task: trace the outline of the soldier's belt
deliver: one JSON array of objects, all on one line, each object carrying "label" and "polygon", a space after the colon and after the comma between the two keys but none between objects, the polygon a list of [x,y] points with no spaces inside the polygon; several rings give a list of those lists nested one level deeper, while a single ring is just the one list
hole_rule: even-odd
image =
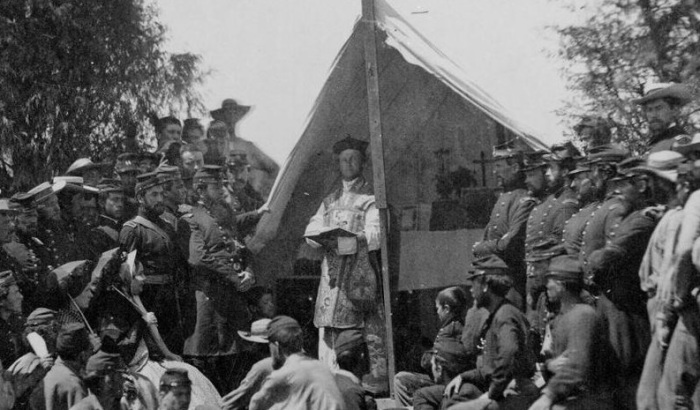
[{"label": "soldier's belt", "polygon": [[173,283],[173,278],[169,275],[147,275],[146,274],[144,283],[146,284],[153,285],[165,285]]}]

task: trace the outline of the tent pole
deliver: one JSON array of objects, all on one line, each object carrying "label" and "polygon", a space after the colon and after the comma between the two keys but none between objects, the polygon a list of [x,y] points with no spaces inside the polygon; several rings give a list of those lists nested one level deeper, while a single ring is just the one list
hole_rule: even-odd
[{"label": "tent pole", "polygon": [[365,29],[364,45],[365,67],[367,90],[369,128],[372,159],[375,200],[380,216],[381,244],[381,271],[382,289],[385,317],[386,343],[390,398],[394,397],[394,388],[393,381],[395,373],[395,361],[393,336],[388,251],[387,241],[388,237],[388,214],[386,194],[386,182],[384,170],[384,158],[379,88],[375,16],[375,7],[374,0],[362,0],[363,18]]}]

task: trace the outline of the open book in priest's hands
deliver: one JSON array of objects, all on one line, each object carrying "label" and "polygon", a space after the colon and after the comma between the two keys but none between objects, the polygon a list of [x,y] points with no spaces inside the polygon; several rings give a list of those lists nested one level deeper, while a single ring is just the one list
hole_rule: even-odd
[{"label": "open book in priest's hands", "polygon": [[311,233],[305,236],[306,238],[319,243],[324,243],[326,244],[333,243],[332,247],[334,247],[339,255],[351,255],[357,253],[357,234],[354,233],[339,227],[329,227],[323,229],[318,232]]},{"label": "open book in priest's hands", "polygon": [[305,237],[309,239],[317,242],[330,240],[334,240],[338,238],[350,238],[357,237],[357,234],[354,233],[342,228],[338,227],[328,227],[324,228],[317,232],[307,234]]}]

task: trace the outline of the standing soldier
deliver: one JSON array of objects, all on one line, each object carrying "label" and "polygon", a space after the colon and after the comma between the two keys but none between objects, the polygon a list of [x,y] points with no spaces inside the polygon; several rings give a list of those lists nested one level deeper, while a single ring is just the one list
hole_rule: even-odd
[{"label": "standing soldier", "polygon": [[[362,329],[370,352],[370,375],[367,382],[370,389],[380,392],[388,387],[386,368],[386,353],[384,345],[383,310],[379,295],[378,251],[380,247],[379,215],[371,187],[362,174],[366,160],[365,153],[368,143],[349,136],[333,145],[333,151],[338,157],[342,185],[325,198],[307,226],[305,235],[310,246],[323,248],[322,274],[315,305],[314,324],[319,330],[319,358],[333,369],[338,369],[334,349],[335,340],[341,331],[352,328]],[[329,236],[323,238],[322,233],[335,231],[338,227],[357,235],[352,237]]]},{"label": "standing soldier", "polygon": [[132,218],[137,215],[139,206],[136,199],[135,188],[137,181],[137,176],[139,172],[136,162],[138,156],[134,153],[123,153],[118,156],[115,167],[115,172],[118,177],[124,192],[124,219],[127,220]]},{"label": "standing soldier", "polygon": [[250,166],[247,159],[247,155],[245,151],[236,150],[230,152],[226,164],[227,183],[226,188],[226,196],[227,202],[231,205],[235,212],[249,212],[254,211],[261,207],[265,201],[261,195],[253,188],[249,181],[250,170]]},{"label": "standing soldier", "polygon": [[510,267],[513,274],[514,288],[521,300],[516,306],[523,308],[526,282],[526,276],[524,259],[525,253],[525,236],[527,220],[533,208],[536,204],[536,200],[530,196],[525,185],[525,177],[523,156],[522,152],[506,149],[504,150],[495,150],[493,154],[494,166],[494,173],[499,186],[503,191],[500,195],[492,211],[490,219],[485,229],[483,240],[474,244],[473,249],[474,258],[479,259],[492,255],[498,256]]},{"label": "standing soldier", "polygon": [[177,256],[178,252],[174,241],[176,232],[172,226],[161,218],[165,208],[163,202],[163,179],[158,178],[157,173],[147,173],[139,176],[136,188],[136,197],[140,206],[138,215],[124,224],[119,236],[120,247],[126,252],[137,251],[137,258],[143,265],[145,280],[141,297],[146,308],[154,313],[159,323],[159,328],[163,330],[163,338],[170,350],[176,352],[181,351],[183,340],[181,320],[175,289],[178,276]]},{"label": "standing soldier", "polygon": [[30,190],[27,194],[34,197],[34,203],[36,204],[38,215],[38,224],[39,228],[37,234],[38,239],[46,248],[48,251],[38,255],[42,260],[43,265],[50,271],[62,264],[58,254],[57,241],[56,237],[62,235],[61,231],[63,222],[61,214],[61,210],[56,193],[60,192],[66,185],[65,180],[51,185],[47,181]]},{"label": "standing soldier", "polygon": [[177,222],[180,217],[192,211],[192,206],[187,204],[187,190],[181,177],[180,168],[173,166],[162,166],[157,169],[156,173],[163,181],[163,189],[165,212],[160,216],[172,225],[177,232]]},{"label": "standing soldier", "polygon": [[670,150],[676,142],[687,144],[690,140],[686,132],[678,122],[681,108],[693,100],[692,92],[686,85],[674,83],[660,83],[658,84],[648,84],[645,88],[645,93],[643,97],[632,101],[636,104],[641,106],[648,125],[649,133],[647,144],[648,153],[663,150]]},{"label": "standing soldier", "polygon": [[238,330],[246,329],[248,321],[245,299],[241,293],[249,290],[255,282],[255,278],[250,268],[250,253],[240,240],[235,215],[223,198],[224,191],[220,166],[207,165],[195,175],[193,183],[200,201],[190,214],[184,215],[180,224],[180,235],[189,235],[189,263],[192,267],[194,284],[196,291],[197,318],[194,333],[185,341],[184,355],[192,357],[197,365],[214,381],[220,391],[230,391],[228,376],[234,368],[233,364],[240,347],[236,335]]},{"label": "standing soldier", "polygon": [[119,246],[119,234],[122,227],[124,214],[124,191],[119,181],[110,179],[103,179],[98,186],[99,192],[99,205],[100,213],[98,222],[96,227],[91,231],[89,245],[91,249],[90,254],[91,259],[99,257],[102,253]]},{"label": "standing soldier", "polygon": [[578,202],[573,191],[567,183],[567,174],[575,168],[575,157],[579,152],[570,143],[566,145],[552,146],[552,154],[548,155],[541,161],[536,161],[526,166],[526,184],[531,195],[539,202],[533,209],[529,216],[526,229],[525,250],[525,259],[527,263],[527,292],[526,296],[528,320],[533,327],[541,322],[543,312],[538,312],[538,306],[544,306],[540,298],[545,289],[544,276],[549,258],[549,251],[561,243],[564,228],[565,224],[578,209]]},{"label": "standing soldier", "polygon": [[585,153],[590,154],[597,152],[608,147],[611,142],[611,134],[610,125],[608,121],[601,117],[592,115],[587,115],[582,117],[579,123],[573,128],[576,134],[585,145]]}]

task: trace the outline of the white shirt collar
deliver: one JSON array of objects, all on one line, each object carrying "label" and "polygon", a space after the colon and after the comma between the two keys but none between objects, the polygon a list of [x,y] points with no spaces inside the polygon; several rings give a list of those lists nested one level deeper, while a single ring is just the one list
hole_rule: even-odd
[{"label": "white shirt collar", "polygon": [[359,177],[356,178],[350,181],[343,180],[343,191],[345,192],[349,191],[352,186],[358,181]]}]

